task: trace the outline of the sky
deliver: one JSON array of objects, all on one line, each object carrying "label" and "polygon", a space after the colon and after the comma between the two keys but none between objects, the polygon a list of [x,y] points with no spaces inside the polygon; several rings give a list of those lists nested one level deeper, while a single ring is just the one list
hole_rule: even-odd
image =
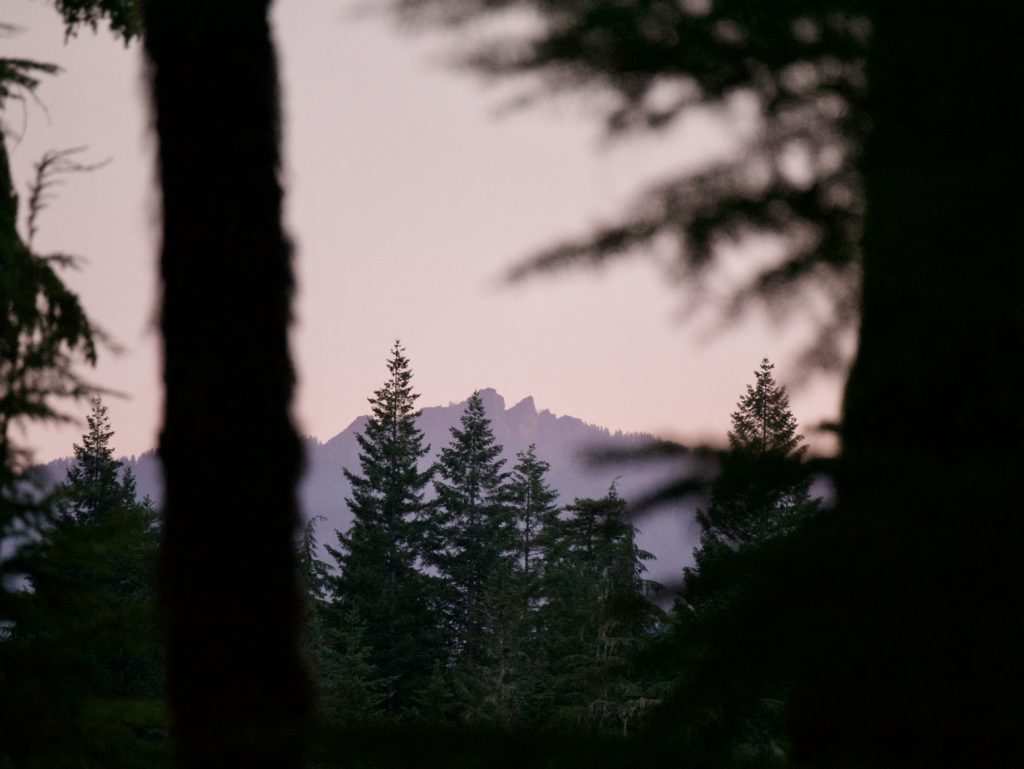
[{"label": "sky", "polygon": [[[531,252],[609,219],[657,176],[728,152],[737,127],[698,114],[665,136],[609,144],[601,133],[596,99],[557,100],[508,115],[502,106],[512,94],[447,66],[451,40],[409,36],[380,18],[357,18],[343,1],[277,0],[273,15],[282,79],[287,227],[295,245],[298,290],[292,346],[299,377],[295,413],[300,432],[326,441],[368,410],[366,400],[384,381],[390,346],[399,337],[411,360],[421,407],[461,401],[476,389],[495,387],[510,405],[531,394],[540,407],[616,430],[649,432],[689,442],[724,441],[730,415],[763,356],[773,359],[781,383],[809,328],[796,322],[780,326],[758,311],[722,333],[709,313],[682,322],[682,295],[652,259],[639,258],[599,271],[574,271],[510,286],[500,280],[504,271]],[[118,355],[106,350],[89,379],[118,394],[107,396],[116,452],[133,456],[156,446],[162,405],[157,318],[158,195],[153,185],[153,139],[149,132],[141,50],[114,40],[106,30],[83,32],[65,43],[61,19],[44,0],[5,0],[1,20],[24,31],[0,41],[4,54],[57,63],[64,70],[38,89],[38,102],[8,111],[12,171],[23,194],[38,158],[47,150],[82,146],[81,161],[106,163],[94,172],[69,177],[41,218],[36,250],[79,255],[84,266],[65,276],[91,315],[124,348]],[[793,410],[816,449],[828,452],[832,443],[811,428],[838,415],[841,381],[821,376],[790,392]],[[40,461],[70,455],[84,428],[79,424],[30,428],[24,439]]]}]

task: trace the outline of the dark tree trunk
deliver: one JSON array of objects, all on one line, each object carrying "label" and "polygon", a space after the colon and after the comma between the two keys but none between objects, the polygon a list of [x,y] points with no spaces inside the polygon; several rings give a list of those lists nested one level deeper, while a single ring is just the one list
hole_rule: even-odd
[{"label": "dark tree trunk", "polygon": [[1020,758],[1024,638],[1017,628],[1024,613],[1024,522],[1019,477],[1024,468],[1024,257],[1024,204],[1022,200],[1024,116],[1016,103],[1024,89],[1024,6],[1014,0],[936,6],[920,2],[877,3],[870,79],[872,135],[866,156],[867,221],[860,348],[846,390],[836,534],[830,602],[839,630],[821,656],[835,658],[819,682],[803,744],[821,757],[836,749],[847,756],[861,752],[886,765],[1001,766]]},{"label": "dark tree trunk", "polygon": [[295,489],[302,453],[289,411],[294,381],[287,340],[293,282],[289,246],[281,225],[277,74],[265,0],[147,0],[145,4],[146,47],[159,148],[159,171],[163,197],[163,240],[162,253],[165,419],[159,448],[166,476],[165,536],[162,560],[162,593],[168,628],[168,686],[178,766],[299,767],[309,692],[297,644],[300,612],[293,545],[298,516]]}]

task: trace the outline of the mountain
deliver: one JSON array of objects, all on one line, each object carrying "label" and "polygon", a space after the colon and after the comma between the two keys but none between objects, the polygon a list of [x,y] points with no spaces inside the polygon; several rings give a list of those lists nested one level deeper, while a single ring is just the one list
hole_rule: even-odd
[{"label": "mountain", "polygon": [[[514,465],[516,453],[535,443],[538,457],[550,463],[549,485],[558,491],[563,505],[578,497],[602,497],[614,481],[619,495],[629,501],[656,487],[661,482],[681,472],[679,465],[638,463],[596,466],[587,461],[587,451],[636,448],[653,438],[648,434],[612,432],[570,416],[560,416],[538,409],[530,396],[507,408],[504,398],[492,388],[479,391],[497,442],[503,446],[508,470]],[[364,429],[368,416],[361,416],[324,444],[312,438],[305,439],[306,469],[300,488],[300,501],[305,517],[324,516],[317,528],[319,542],[336,543],[335,530],[345,531],[352,520],[345,501],[351,490],[342,472],[343,467],[359,472],[357,434]],[[683,508],[650,514],[635,522],[640,530],[639,545],[655,554],[657,561],[650,564],[650,577],[667,583],[678,580],[682,566],[690,562],[699,536],[692,510]],[[433,461],[450,439],[450,427],[458,425],[466,402],[462,402],[422,409],[418,424],[431,448],[426,460]],[[158,505],[162,498],[162,482],[159,463],[153,451],[123,460],[136,476],[140,496],[149,495]],[[69,460],[63,459],[46,465],[51,477],[63,480]]]}]

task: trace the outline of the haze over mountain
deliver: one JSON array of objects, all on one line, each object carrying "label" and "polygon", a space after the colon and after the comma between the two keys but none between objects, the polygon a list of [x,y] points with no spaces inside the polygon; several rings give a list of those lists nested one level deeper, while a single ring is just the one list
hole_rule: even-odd
[{"label": "haze over mountain", "polygon": [[[531,396],[509,407],[493,388],[481,389],[480,393],[497,442],[504,447],[505,470],[511,470],[517,453],[534,443],[538,457],[549,463],[548,485],[559,492],[561,504],[570,504],[575,497],[604,497],[613,481],[620,496],[629,501],[638,497],[681,470],[678,464],[631,464],[595,466],[587,460],[586,452],[598,449],[625,449],[639,446],[653,438],[644,434],[613,432],[570,416],[558,416],[547,410],[538,410]],[[300,486],[300,502],[305,517],[323,516],[316,529],[320,543],[336,543],[335,530],[346,531],[352,518],[345,501],[351,489],[341,469],[359,472],[357,435],[363,430],[369,416],[360,416],[334,437],[322,443],[312,438],[306,438],[306,470]],[[638,543],[658,558],[649,564],[651,577],[668,583],[676,580],[684,563],[689,563],[698,535],[692,509],[679,508],[650,514],[635,522],[641,532]],[[426,461],[433,462],[450,439],[450,427],[458,426],[466,401],[423,408],[418,423],[430,448]],[[158,505],[162,497],[162,481],[159,463],[153,451],[123,460],[136,476],[140,496],[149,495]],[[69,460],[63,459],[46,465],[52,478],[63,479]]]}]

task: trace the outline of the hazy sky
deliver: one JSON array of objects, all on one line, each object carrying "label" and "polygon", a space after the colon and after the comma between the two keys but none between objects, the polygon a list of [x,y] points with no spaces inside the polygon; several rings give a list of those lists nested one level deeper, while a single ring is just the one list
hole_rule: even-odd
[{"label": "hazy sky", "polygon": [[[515,288],[500,285],[500,274],[519,257],[566,235],[578,234],[618,210],[645,181],[730,147],[730,129],[697,117],[667,137],[608,147],[602,140],[593,103],[558,102],[499,118],[496,113],[507,93],[442,66],[443,43],[405,37],[381,20],[354,21],[341,1],[277,0],[274,16],[283,82],[288,227],[295,242],[299,289],[293,346],[300,377],[296,414],[302,432],[326,440],[367,410],[366,399],[383,381],[390,343],[400,336],[412,361],[421,407],[461,400],[476,388],[495,387],[510,404],[532,394],[540,407],[615,429],[648,431],[690,440],[724,436],[734,405],[764,354],[776,361],[779,378],[803,334],[798,327],[778,328],[756,313],[729,333],[709,335],[710,321],[679,324],[680,296],[650,260],[641,259],[604,271],[541,277]],[[157,212],[139,47],[126,48],[107,33],[83,33],[65,45],[60,18],[43,0],[5,0],[0,21],[24,27],[23,33],[0,41],[5,54],[58,63],[65,72],[47,80],[38,92],[42,104],[9,111],[8,129],[22,137],[12,148],[13,173],[22,190],[45,150],[86,145],[83,161],[111,160],[99,171],[69,179],[42,219],[37,248],[77,254],[89,260],[82,270],[67,276],[93,317],[127,349],[122,356],[104,355],[93,380],[128,397],[108,399],[118,453],[136,454],[154,446],[160,422],[159,339],[155,329]],[[833,379],[790,394],[797,417],[805,426],[837,416],[840,385]],[[32,430],[29,437],[41,461],[68,454],[83,430],[78,426]]]}]

